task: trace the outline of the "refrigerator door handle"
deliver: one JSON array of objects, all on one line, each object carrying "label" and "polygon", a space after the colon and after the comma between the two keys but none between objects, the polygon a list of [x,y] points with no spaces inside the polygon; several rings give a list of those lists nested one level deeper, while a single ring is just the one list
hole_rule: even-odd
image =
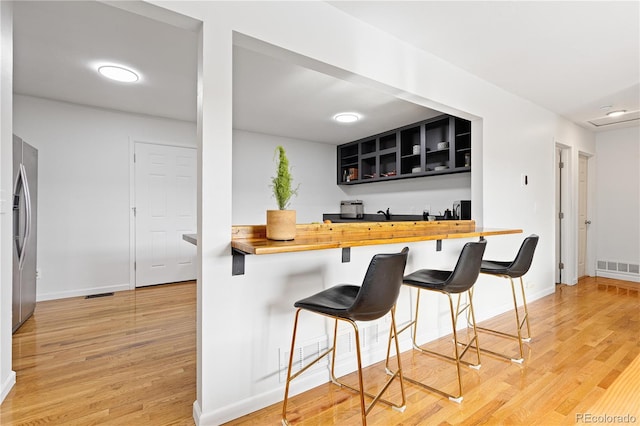
[{"label": "refrigerator door handle", "polygon": [[[27,243],[31,230],[31,215],[32,217],[30,196],[26,174],[26,170],[23,164],[20,164],[19,171],[15,181],[14,192],[14,236],[17,252],[18,250],[18,266],[21,271],[23,267],[27,250]],[[20,239],[20,210],[20,194],[21,190],[24,194],[25,214],[24,235],[21,244]]]},{"label": "refrigerator door handle", "polygon": [[27,251],[27,247],[31,232],[32,224],[31,225],[32,217],[32,212],[31,199],[28,180],[26,170],[22,163],[20,167],[23,174],[25,199],[25,207],[26,216],[25,233],[23,247],[23,251],[22,255],[20,259],[20,269],[22,269],[26,255]]}]

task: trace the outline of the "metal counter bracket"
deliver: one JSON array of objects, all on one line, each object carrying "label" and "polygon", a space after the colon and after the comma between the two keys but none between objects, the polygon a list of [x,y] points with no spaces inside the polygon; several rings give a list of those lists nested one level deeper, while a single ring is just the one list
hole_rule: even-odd
[{"label": "metal counter bracket", "polygon": [[350,261],[350,247],[346,247],[342,248],[342,263],[349,263]]},{"label": "metal counter bracket", "polygon": [[244,275],[245,271],[245,252],[236,249],[232,247],[231,249],[232,259],[232,276],[240,275]]}]

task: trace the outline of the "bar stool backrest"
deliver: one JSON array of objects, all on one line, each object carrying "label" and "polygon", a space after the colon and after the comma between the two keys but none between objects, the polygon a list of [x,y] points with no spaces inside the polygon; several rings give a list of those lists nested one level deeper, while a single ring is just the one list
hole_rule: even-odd
[{"label": "bar stool backrest", "polygon": [[442,289],[450,293],[461,293],[470,289],[474,284],[479,276],[482,259],[486,246],[486,239],[478,242],[470,242],[465,244],[454,269],[451,274],[443,284]]},{"label": "bar stool backrest", "polygon": [[538,235],[533,234],[524,240],[514,260],[507,269],[507,275],[513,278],[517,278],[522,276],[527,273],[532,263],[533,256],[539,239]]},{"label": "bar stool backrest", "polygon": [[392,254],[378,254],[373,257],[364,278],[360,289],[351,307],[348,309],[349,317],[354,320],[361,321],[369,321],[377,319],[387,314],[396,303],[402,283],[403,276],[409,250],[406,246],[400,253]]}]

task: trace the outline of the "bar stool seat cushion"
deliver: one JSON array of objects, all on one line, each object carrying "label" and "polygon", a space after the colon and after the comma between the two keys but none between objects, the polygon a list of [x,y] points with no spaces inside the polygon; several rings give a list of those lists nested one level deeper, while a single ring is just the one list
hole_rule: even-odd
[{"label": "bar stool seat cushion", "polygon": [[370,321],[378,319],[388,313],[392,308],[397,300],[402,282],[401,278],[404,271],[408,249],[407,247],[399,254],[377,254],[371,261],[364,278],[362,286],[347,284],[340,284],[294,303],[295,307],[335,317],[356,321]]},{"label": "bar stool seat cushion", "polygon": [[353,304],[356,297],[361,287],[354,285],[342,284],[330,288],[298,301],[293,306],[315,312],[343,318],[352,319],[349,309]]},{"label": "bar stool seat cushion", "polygon": [[[501,275],[505,275],[509,276],[513,272],[510,268],[513,262],[508,262],[487,260],[483,260],[481,266],[481,272],[483,273]],[[517,275],[513,276],[512,274],[512,278],[517,278]]]},{"label": "bar stool seat cushion", "polygon": [[402,281],[406,284],[413,286],[427,288],[433,288],[438,289],[443,288],[447,280],[451,275],[451,271],[423,269],[414,272],[404,277]]},{"label": "bar stool seat cushion", "polygon": [[481,273],[507,276],[511,278],[519,278],[528,272],[532,262],[535,249],[539,239],[538,235],[532,234],[524,240],[514,260],[510,261],[483,260],[481,266]]}]

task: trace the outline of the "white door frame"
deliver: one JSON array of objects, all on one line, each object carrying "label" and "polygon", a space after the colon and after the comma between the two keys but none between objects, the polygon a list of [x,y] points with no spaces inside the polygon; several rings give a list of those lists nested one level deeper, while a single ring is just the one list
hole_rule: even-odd
[{"label": "white door frame", "polygon": [[[556,182],[562,182],[556,188],[555,201],[557,205],[559,199],[561,204],[554,209],[554,233],[556,252],[556,258],[554,262],[554,269],[556,277],[558,279],[559,263],[561,260],[564,265],[559,283],[566,284],[571,284],[570,275],[574,262],[571,253],[571,242],[573,239],[573,213],[571,183],[571,147],[556,142],[554,153],[554,169],[556,176]],[[560,230],[557,229],[559,220],[555,215],[561,211],[564,215],[563,223]],[[556,163],[557,151],[560,150],[562,161],[564,166],[561,170]],[[556,193],[559,189],[560,194]]]},{"label": "white door frame", "polygon": [[129,208],[129,235],[130,239],[129,252],[129,289],[133,291],[136,287],[136,273],[135,269],[136,253],[136,224],[134,210],[136,200],[135,195],[135,144],[138,143],[152,144],[182,148],[191,148],[197,150],[197,146],[164,141],[151,141],[144,139],[129,137],[129,193],[130,197]]}]

